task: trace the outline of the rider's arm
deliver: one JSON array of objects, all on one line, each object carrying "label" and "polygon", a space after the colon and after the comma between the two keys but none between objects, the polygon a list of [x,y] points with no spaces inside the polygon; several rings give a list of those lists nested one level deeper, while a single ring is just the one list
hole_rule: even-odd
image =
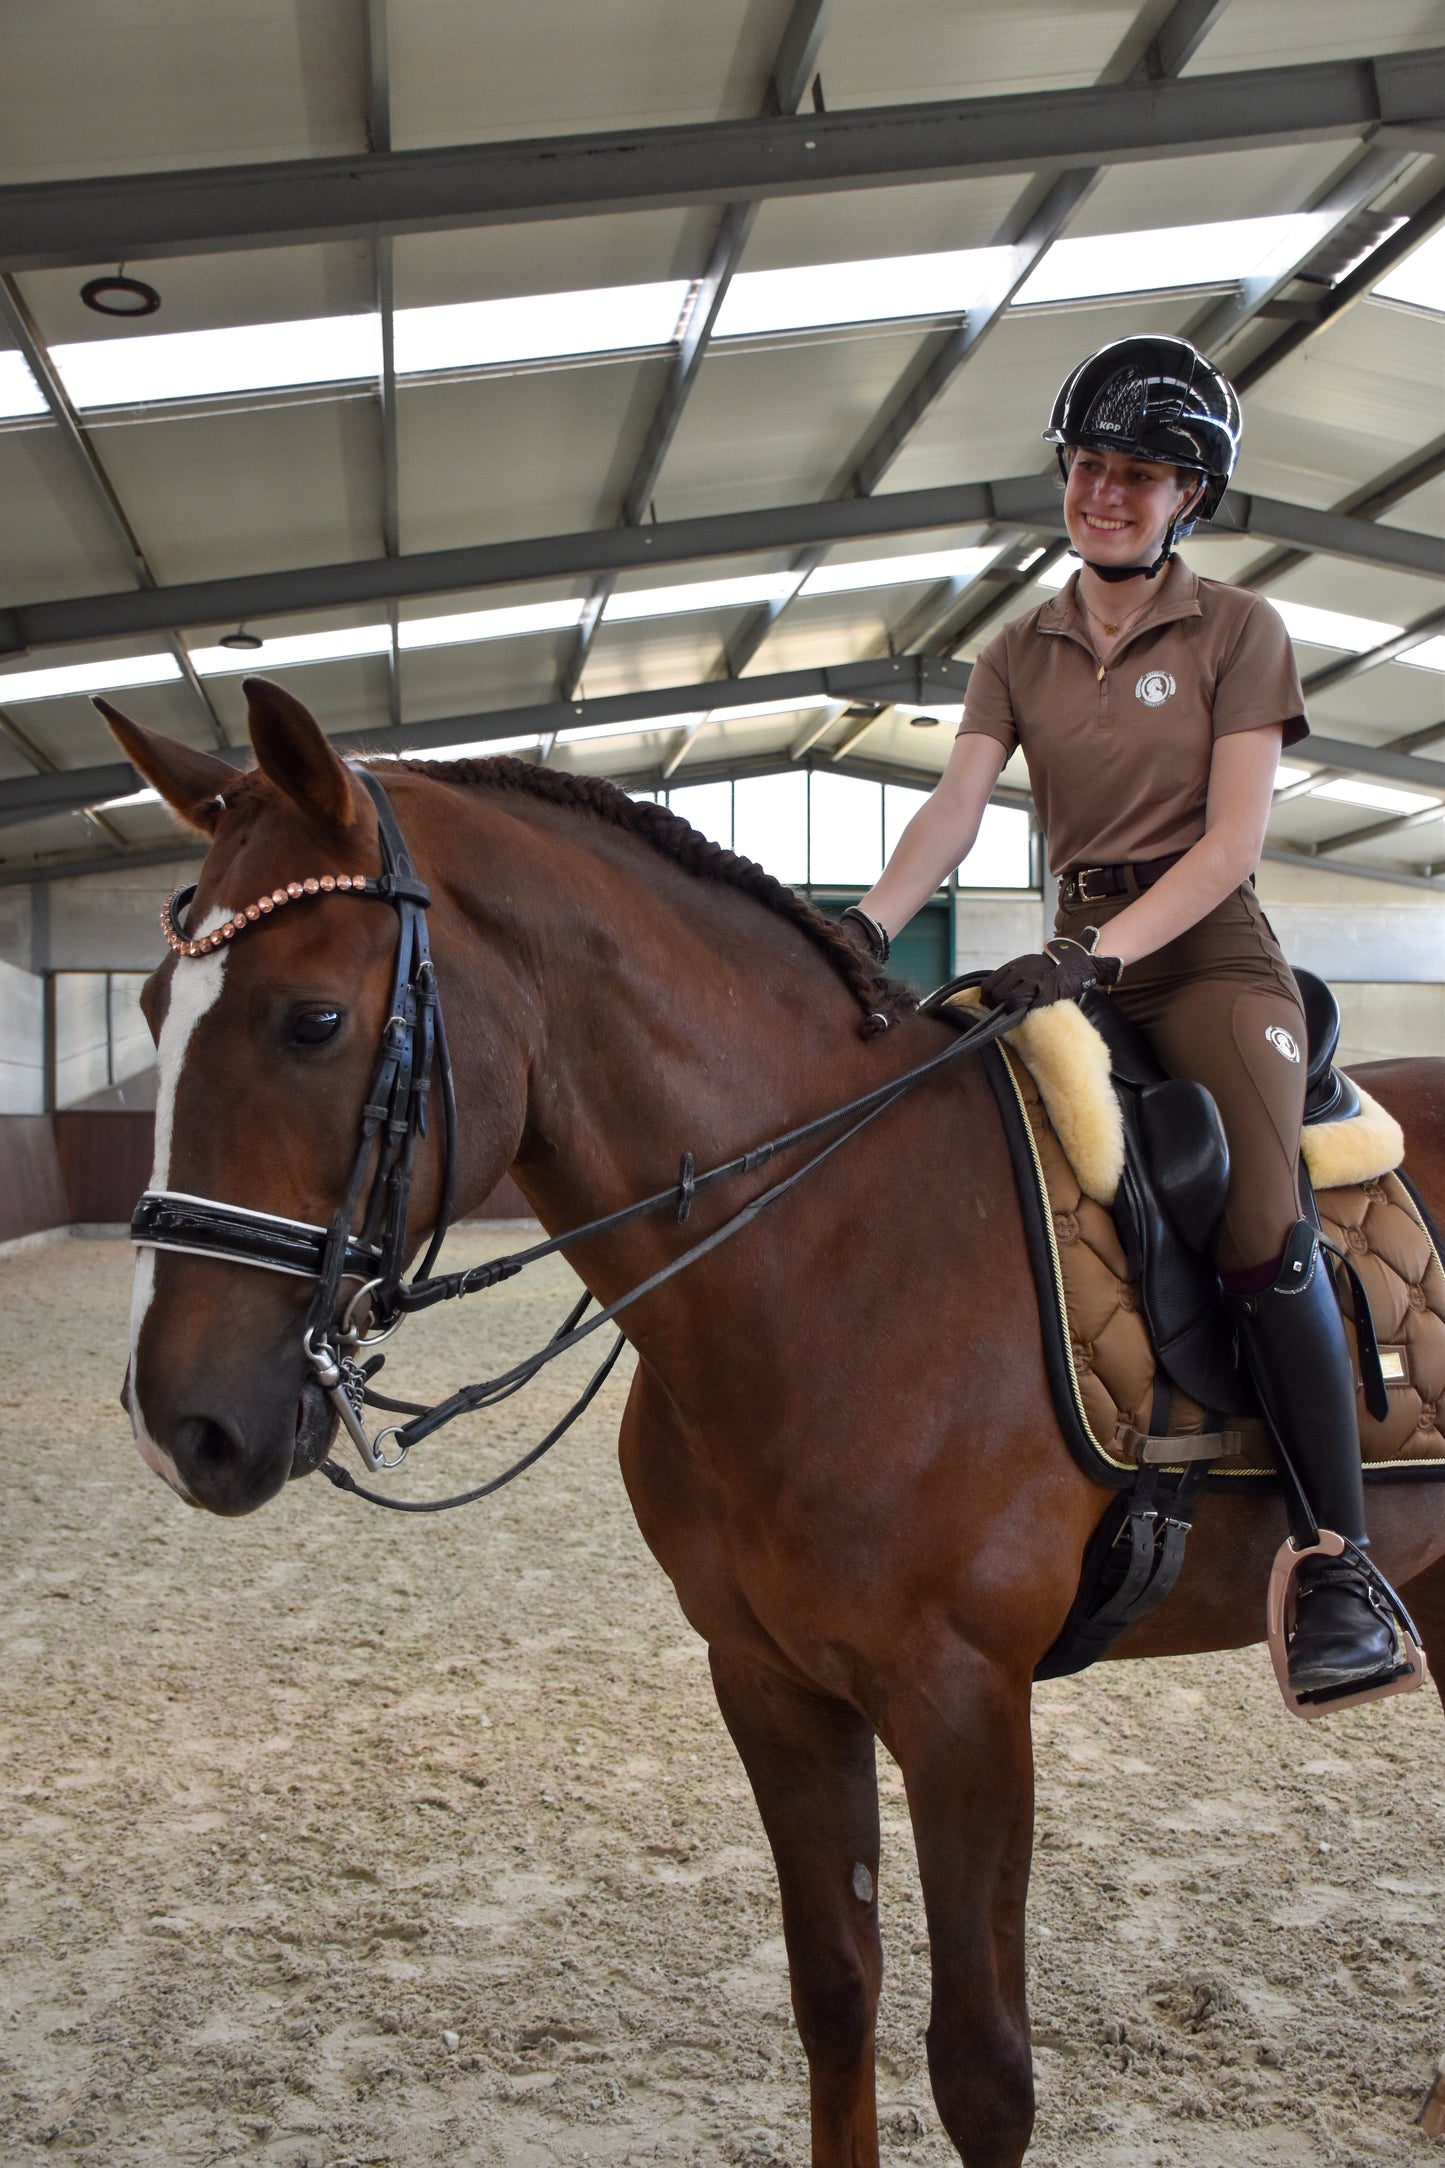
[{"label": "rider's arm", "polygon": [[992,736],[969,732],[956,737],[946,769],[936,788],[906,826],[882,876],[860,906],[894,937],[972,849],[989,798],[1008,755],[1005,746]]},{"label": "rider's arm", "polygon": [[1251,876],[1257,866],[1265,837],[1284,725],[1275,722],[1217,737],[1211,758],[1204,835],[1158,882],[1135,899],[1105,926],[1098,946],[1101,953],[1119,957],[1125,966],[1145,957],[1197,923]]}]

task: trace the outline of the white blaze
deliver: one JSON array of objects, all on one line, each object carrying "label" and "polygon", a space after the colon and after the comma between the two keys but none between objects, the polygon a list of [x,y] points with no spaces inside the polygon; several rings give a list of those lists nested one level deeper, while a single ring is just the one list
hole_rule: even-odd
[{"label": "white blaze", "polygon": [[[228,950],[223,946],[201,958],[179,957],[171,981],[170,998],[158,1045],[158,1077],[154,1161],[150,1184],[152,1191],[168,1189],[177,1094],[183,1066],[195,1028],[219,997]],[[138,1350],[142,1328],[154,1293],[156,1252],[146,1247],[138,1253],[133,1286],[130,1347],[129,1406],[136,1443],[144,1461],[183,1497],[191,1496],[170,1455],[151,1438],[141,1407],[137,1383]],[[227,907],[217,907],[193,932],[198,939],[234,915]]]}]

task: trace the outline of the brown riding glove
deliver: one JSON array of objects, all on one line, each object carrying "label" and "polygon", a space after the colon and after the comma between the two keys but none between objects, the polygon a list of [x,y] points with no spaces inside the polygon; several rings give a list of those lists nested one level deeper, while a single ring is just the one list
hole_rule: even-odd
[{"label": "brown riding glove", "polygon": [[[1094,984],[1110,988],[1119,982],[1123,968],[1120,958],[1093,953],[1093,948],[1071,938],[1056,936],[1045,944],[1044,952],[1015,958],[987,976],[980,985],[983,998],[989,1005],[1022,1014],[1064,1000],[1075,1000]],[[1097,942],[1098,929],[1088,928],[1085,934]]]}]

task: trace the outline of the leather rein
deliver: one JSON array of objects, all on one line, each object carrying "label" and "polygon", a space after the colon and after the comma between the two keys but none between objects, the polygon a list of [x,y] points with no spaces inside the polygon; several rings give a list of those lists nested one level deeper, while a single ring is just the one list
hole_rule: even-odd
[{"label": "leather rein", "polygon": [[[277,888],[202,937],[189,936],[179,923],[196,885],[175,891],[160,914],[167,942],[179,958],[205,956],[294,902],[328,894],[383,901],[398,912],[398,937],[388,1015],[362,1112],[358,1147],[342,1200],[325,1228],[178,1191],[146,1191],[135,1208],[130,1233],[135,1245],[212,1257],[316,1280],[302,1341],[313,1375],[369,1472],[398,1468],[413,1445],[461,1415],[496,1405],[522,1389],[546,1366],[742,1230],[920,1082],[955,1060],[991,1042],[1018,1020],[1010,1011],[993,1011],[928,1060],[877,1087],[699,1174],[685,1151],[676,1183],[632,1204],[518,1252],[455,1273],[435,1273],[454,1203],[457,1120],[454,1080],[425,920],[431,893],[418,877],[386,790],[372,772],[353,769],[377,808],[381,875],[322,875]],[[388,1398],[371,1385],[385,1358],[367,1354],[396,1331],[408,1313],[496,1286],[558,1251],[671,1208],[679,1225],[687,1223],[695,1197],[732,1178],[749,1173],[832,1130],[839,1132],[796,1169],[759,1194],[718,1228],[585,1321],[593,1297],[585,1292],[543,1348],[494,1378],[464,1386],[433,1406]],[[538,1443],[497,1477],[456,1497],[411,1503],[366,1489],[330,1456],[319,1467],[333,1484],[392,1511],[434,1512],[474,1502],[505,1486],[544,1455],[585,1411],[619,1358],[626,1337],[622,1331],[567,1413]],[[435,1225],[417,1273],[406,1279],[407,1225],[417,1144],[430,1133],[434,1081],[442,1104],[442,1187]],[[370,1434],[368,1407],[408,1418]],[[360,1229],[353,1227],[374,1164]],[[347,1282],[359,1284],[342,1309],[342,1289]]]}]

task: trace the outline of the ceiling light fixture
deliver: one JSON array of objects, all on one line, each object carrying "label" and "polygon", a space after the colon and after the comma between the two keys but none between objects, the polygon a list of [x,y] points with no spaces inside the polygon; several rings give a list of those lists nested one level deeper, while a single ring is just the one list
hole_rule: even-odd
[{"label": "ceiling light fixture", "polygon": [[924,729],[938,727],[940,719],[936,714],[915,714],[909,718],[910,727]]},{"label": "ceiling light fixture", "polygon": [[220,636],[218,643],[221,647],[231,650],[248,652],[258,650],[264,645],[263,639],[241,625],[228,634]]},{"label": "ceiling light fixture", "polygon": [[114,275],[103,275],[87,281],[80,290],[80,297],[85,306],[97,313],[114,317],[136,318],[152,315],[161,308],[161,297],[158,291],[146,282],[125,276],[123,263]]}]

